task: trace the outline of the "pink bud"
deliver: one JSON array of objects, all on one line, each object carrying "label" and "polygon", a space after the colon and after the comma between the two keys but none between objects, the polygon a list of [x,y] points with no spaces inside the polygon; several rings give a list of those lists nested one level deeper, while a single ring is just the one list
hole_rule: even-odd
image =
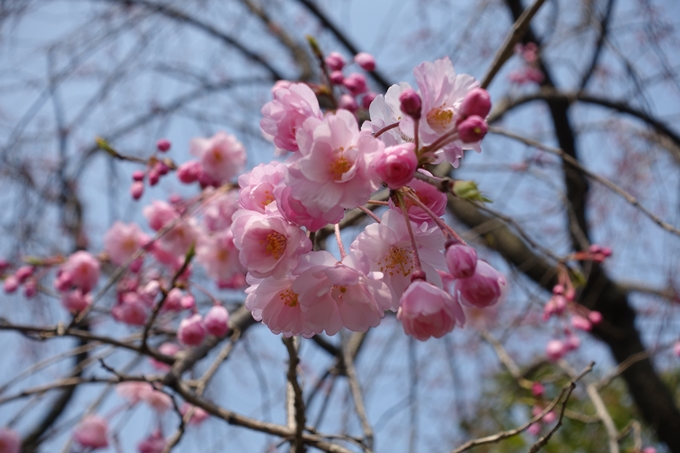
[{"label": "pink bud", "polygon": [[422,100],[419,94],[412,89],[408,88],[403,91],[399,97],[400,103],[400,108],[402,112],[408,115],[417,120],[421,117],[422,104]]},{"label": "pink bud", "polygon": [[108,447],[108,422],[103,418],[96,415],[87,415],[82,420],[75,430],[73,435],[76,442],[80,444],[81,446],[95,449]]},{"label": "pink bud", "polygon": [[18,279],[13,275],[9,275],[4,281],[4,291],[9,294],[15,292],[18,288],[20,284]]},{"label": "pink bud", "polygon": [[590,321],[584,317],[579,315],[574,315],[571,319],[571,323],[574,328],[577,329],[585,331],[589,331],[592,329],[592,325]]},{"label": "pink bud", "polygon": [[564,286],[560,284],[556,285],[555,285],[552,290],[553,294],[558,295],[563,295],[564,293]]},{"label": "pink bud", "polygon": [[550,411],[546,414],[545,414],[542,420],[544,423],[549,424],[553,422],[557,419],[557,416],[555,412],[554,411]]},{"label": "pink bud", "polygon": [[354,58],[355,63],[356,63],[363,69],[369,72],[374,71],[376,67],[375,58],[370,54],[365,52],[361,52],[356,54]]},{"label": "pink bud", "polygon": [[156,171],[162,176],[166,175],[169,171],[169,167],[163,162],[157,162],[155,166]]},{"label": "pink bud", "polygon": [[208,333],[217,337],[221,337],[225,336],[229,328],[228,325],[229,315],[227,309],[220,305],[214,305],[205,316],[204,321]]},{"label": "pink bud", "polygon": [[417,279],[411,282],[401,297],[397,314],[397,318],[402,324],[405,333],[419,340],[424,341],[432,337],[439,338],[453,330],[456,325],[463,326],[465,322],[464,312],[453,296],[439,288],[424,280]]},{"label": "pink bud", "polygon": [[543,396],[545,392],[545,388],[542,384],[538,382],[534,382],[532,386],[532,394],[536,397],[541,397]]},{"label": "pink bud", "polygon": [[484,118],[488,115],[491,109],[491,102],[489,93],[484,88],[476,88],[467,93],[462,103],[459,112],[461,118],[466,118],[475,115]]},{"label": "pink bud", "polygon": [[[177,344],[167,342],[160,345],[158,349],[159,352],[167,356],[174,357],[177,352],[179,352],[180,348]],[[156,369],[160,371],[166,371],[170,370],[170,365],[156,360],[152,358],[150,360],[151,365]]]},{"label": "pink bud", "polygon": [[484,261],[478,260],[473,275],[467,278],[457,279],[455,283],[455,289],[459,291],[460,301],[464,304],[482,308],[496,304],[500,299],[503,294],[506,284],[505,277],[490,265]]},{"label": "pink bud", "polygon": [[537,68],[531,67],[527,67],[525,73],[525,78],[527,81],[531,81],[539,84],[543,82],[544,78],[544,73],[543,75],[542,71]]},{"label": "pink bud", "polygon": [[9,428],[4,428],[0,428],[0,453],[20,453],[21,445],[21,440],[19,434],[15,431]]},{"label": "pink bud", "polygon": [[0,271],[3,271],[10,267],[10,263],[9,262],[5,260],[0,258]]},{"label": "pink bud", "polygon": [[363,74],[353,73],[344,79],[343,83],[346,88],[350,91],[350,93],[356,96],[365,92],[368,90],[366,78]]},{"label": "pink bud", "polygon": [[154,168],[155,169],[150,170],[148,175],[149,181],[150,186],[154,186],[158,183],[160,179],[160,175],[158,171]]},{"label": "pink bud", "polygon": [[93,300],[91,294],[86,294],[84,295],[80,289],[75,289],[75,290],[67,292],[62,296],[61,302],[63,307],[68,311],[75,314],[79,313],[87,308],[92,304]]},{"label": "pink bud", "polygon": [[171,143],[169,140],[165,139],[159,139],[156,144],[157,149],[161,152],[167,152],[171,147]]},{"label": "pink bud", "polygon": [[541,429],[541,425],[539,423],[536,423],[532,424],[528,427],[527,432],[532,435],[535,436],[539,434]]},{"label": "pink bud", "polygon": [[183,295],[182,291],[178,288],[172,288],[168,293],[166,297],[165,301],[163,305],[163,310],[170,311],[182,311],[184,308],[181,303]]},{"label": "pink bud", "polygon": [[477,254],[474,248],[461,244],[453,244],[448,247],[446,251],[446,261],[450,274],[455,278],[467,278],[474,275],[477,264]]},{"label": "pink bud", "polygon": [[143,194],[144,190],[144,183],[140,181],[134,181],[130,188],[130,193],[133,199],[135,200],[139,200]]},{"label": "pink bud", "polygon": [[133,181],[143,181],[145,177],[145,173],[144,172],[140,170],[137,170],[132,173],[132,177]]},{"label": "pink bud", "polygon": [[130,264],[130,271],[133,273],[138,273],[141,269],[143,265],[144,261],[142,257],[140,257],[136,259]]},{"label": "pink bud", "polygon": [[572,351],[579,348],[580,344],[580,340],[578,336],[572,334],[568,336],[565,342],[565,347],[566,351]]},{"label": "pink bud", "polygon": [[680,357],[680,341],[677,341],[674,345],[673,349],[673,353],[678,357]]},{"label": "pink bud", "polygon": [[341,71],[337,70],[330,73],[329,78],[331,83],[335,85],[342,85],[344,81],[344,75]]},{"label": "pink bud", "polygon": [[391,189],[395,190],[409,183],[413,178],[418,166],[418,162],[415,152],[415,146],[412,142],[389,147],[385,149],[373,163],[373,167],[378,175]]},{"label": "pink bud", "polygon": [[193,309],[195,306],[195,298],[190,294],[186,294],[188,295],[183,296],[181,300],[181,304],[184,309]]},{"label": "pink bud", "polygon": [[37,293],[37,280],[34,278],[30,278],[25,282],[24,289],[24,294],[26,298],[30,298],[34,297]]},{"label": "pink bud", "polygon": [[565,346],[562,341],[558,340],[552,340],[547,343],[546,349],[546,353],[549,360],[554,361],[558,360],[566,353]]},{"label": "pink bud", "polygon": [[19,283],[24,283],[28,278],[32,276],[34,272],[34,268],[31,266],[21,266],[21,267],[17,269],[14,275],[18,279]]},{"label": "pink bud", "polygon": [[657,450],[653,447],[645,447],[642,451],[642,453],[657,453]]},{"label": "pink bud", "polygon": [[458,130],[459,138],[465,143],[472,143],[480,141],[486,135],[488,128],[486,121],[481,117],[476,115],[472,115],[463,120],[458,126]]},{"label": "pink bud", "polygon": [[179,326],[177,335],[180,343],[189,346],[197,346],[201,344],[207,333],[205,324],[204,324],[200,314],[195,314],[181,321]]},{"label": "pink bud", "polygon": [[166,441],[159,430],[156,430],[147,438],[142,441],[138,444],[138,453],[162,453],[166,446]]},{"label": "pink bud", "polygon": [[202,164],[198,161],[189,161],[179,166],[177,170],[177,174],[178,178],[182,183],[189,184],[196,182],[199,178],[202,173]]},{"label": "pink bud", "polygon": [[601,252],[604,257],[609,257],[612,255],[612,251],[611,248],[607,247],[602,247]]},{"label": "pink bud", "polygon": [[597,311],[592,311],[588,314],[588,318],[590,322],[594,325],[595,325],[599,324],[602,320],[603,318],[601,313]]},{"label": "pink bud", "polygon": [[332,71],[338,71],[342,69],[345,65],[345,61],[342,55],[337,52],[330,52],[325,59],[326,66]]},{"label": "pink bud", "polygon": [[362,107],[365,109],[369,109],[370,106],[373,101],[377,96],[377,94],[373,92],[368,92],[363,96],[362,101]]},{"label": "pink bud", "polygon": [[338,103],[338,107],[349,111],[353,113],[358,110],[358,106],[355,99],[351,96],[347,94],[343,94],[340,98]]}]

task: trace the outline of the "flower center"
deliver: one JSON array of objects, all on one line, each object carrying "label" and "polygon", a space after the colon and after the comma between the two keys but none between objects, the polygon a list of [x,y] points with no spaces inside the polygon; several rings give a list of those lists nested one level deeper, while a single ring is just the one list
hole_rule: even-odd
[{"label": "flower center", "polygon": [[285,235],[275,231],[268,234],[265,241],[266,243],[266,253],[272,256],[276,259],[280,259],[286,249],[287,239]]},{"label": "flower center", "polygon": [[347,291],[347,287],[339,285],[334,285],[331,290],[331,297],[338,303],[342,303],[343,301],[344,295]]},{"label": "flower center", "polygon": [[218,249],[216,253],[216,260],[223,263],[226,262],[229,256],[229,252],[225,249]]},{"label": "flower center", "polygon": [[444,109],[443,105],[439,107],[431,110],[427,113],[427,123],[434,129],[440,131],[445,130],[452,121],[453,117],[453,111],[450,109]]},{"label": "flower center", "polygon": [[263,208],[273,202],[275,199],[272,193],[268,190],[267,190],[263,193],[265,194],[264,198],[261,203]]},{"label": "flower center", "polygon": [[213,156],[213,160],[217,163],[219,163],[221,162],[223,158],[222,153],[221,153],[219,148],[216,147],[211,150]]},{"label": "flower center", "polygon": [[279,294],[279,298],[283,301],[284,305],[290,307],[294,307],[298,306],[298,294],[294,292],[290,288],[285,290]]},{"label": "flower center", "polygon": [[330,174],[334,181],[338,181],[342,180],[343,174],[350,170],[353,164],[351,161],[346,158],[343,154],[339,154],[330,164]]},{"label": "flower center", "polygon": [[387,275],[394,276],[395,274],[400,274],[403,276],[409,276],[414,269],[412,257],[412,253],[410,249],[401,248],[393,246],[383,260],[379,262],[380,271]]}]

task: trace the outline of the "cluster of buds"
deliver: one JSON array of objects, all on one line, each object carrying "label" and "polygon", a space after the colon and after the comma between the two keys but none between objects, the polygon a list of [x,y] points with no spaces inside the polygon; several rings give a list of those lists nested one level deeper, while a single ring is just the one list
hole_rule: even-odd
[{"label": "cluster of buds", "polygon": [[[171,162],[160,159],[154,155],[148,160],[146,171],[138,170],[133,172],[132,176],[133,182],[130,188],[130,194],[134,200],[139,200],[143,195],[145,186],[144,183],[147,178],[150,186],[157,185],[161,177],[167,175],[173,166]],[[156,144],[157,151],[163,153],[167,152],[171,147],[171,142],[166,139],[159,139]]]},{"label": "cluster of buds", "polygon": [[544,73],[540,70],[539,65],[538,46],[532,42],[525,45],[517,44],[515,48],[515,53],[521,57],[524,63],[522,69],[510,71],[509,80],[513,83],[520,85],[531,83],[541,84],[544,79]]},{"label": "cluster of buds", "polygon": [[[3,285],[5,293],[9,294],[16,292],[23,284],[25,297],[30,298],[34,297],[37,292],[37,287],[38,281],[34,274],[35,274],[35,267],[28,265],[18,267],[13,274],[5,275]],[[10,266],[8,262],[1,260],[0,263],[0,272],[4,272],[8,270]]]},{"label": "cluster of buds", "polygon": [[[342,72],[347,63],[344,57],[337,52],[331,52],[326,57],[324,62],[329,72],[329,81],[331,85],[341,88],[343,92],[338,99],[338,107],[352,112],[356,112],[361,104],[363,108],[368,109],[376,94],[369,90],[367,81],[365,75],[357,72],[353,72],[346,76]],[[356,54],[353,60],[359,67],[368,72],[374,71],[376,67],[375,59],[372,55],[364,52]]]}]

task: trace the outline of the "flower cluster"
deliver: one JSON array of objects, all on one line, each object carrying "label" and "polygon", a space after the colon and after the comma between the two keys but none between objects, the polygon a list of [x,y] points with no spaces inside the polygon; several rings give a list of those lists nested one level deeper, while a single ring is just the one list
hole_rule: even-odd
[{"label": "flower cluster", "polygon": [[[505,278],[475,254],[442,220],[447,197],[431,184],[433,176],[421,167],[446,158],[456,167],[466,148],[480,151],[480,142],[487,130],[486,119],[491,107],[489,96],[470,75],[456,75],[450,60],[444,59],[415,68],[418,92],[403,82],[371,100],[370,117],[360,128],[353,108],[341,108],[323,114],[312,87],[301,83],[278,83],[273,90],[273,100],[263,107],[261,129],[279,150],[289,151],[286,161],[260,165],[239,178],[239,210],[234,214],[231,229],[241,264],[248,270],[246,307],[275,333],[308,337],[324,332],[332,336],[344,327],[359,332],[378,325],[388,310],[396,311],[406,333],[420,340],[439,337],[466,322],[462,305],[484,308],[497,303],[506,285]],[[384,204],[390,208],[359,234],[346,252],[337,229],[341,258],[313,247],[314,233],[342,221],[347,210],[365,208],[366,203]],[[366,80],[358,75],[342,77],[343,57],[333,52],[325,60],[333,84],[341,85],[355,95],[366,92]],[[391,189],[389,203],[371,200],[371,196],[383,185]],[[355,61],[366,70],[374,70],[374,61],[362,54]]]}]

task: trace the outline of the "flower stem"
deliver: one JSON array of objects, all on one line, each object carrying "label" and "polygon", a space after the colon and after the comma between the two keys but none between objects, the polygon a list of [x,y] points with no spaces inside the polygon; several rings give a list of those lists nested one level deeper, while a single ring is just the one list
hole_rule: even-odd
[{"label": "flower stem", "polygon": [[414,260],[415,270],[413,275],[418,275],[419,277],[424,274],[419,256],[417,250],[417,246],[411,223],[406,207],[404,200],[404,196],[402,190],[400,190],[395,192],[398,198],[399,204],[401,208],[406,224],[413,253]]},{"label": "flower stem", "polygon": [[[361,210],[377,222],[380,223],[380,221],[379,217],[369,209],[363,206],[361,206],[357,207]],[[386,203],[385,203],[386,205],[388,204]]]},{"label": "flower stem", "polygon": [[426,212],[433,220],[442,231],[447,239],[450,238],[463,245],[467,245],[465,241],[447,224],[428,207],[423,203],[420,200],[416,195],[410,192],[405,192],[405,195],[415,204]]},{"label": "flower stem", "polygon": [[344,246],[342,242],[340,231],[339,224],[334,224],[334,226],[335,234],[339,250],[340,251],[341,259],[345,259],[346,253]]},{"label": "flower stem", "polygon": [[400,122],[396,122],[386,126],[374,133],[374,138],[376,138],[388,131],[397,127],[398,127],[399,123]]}]

